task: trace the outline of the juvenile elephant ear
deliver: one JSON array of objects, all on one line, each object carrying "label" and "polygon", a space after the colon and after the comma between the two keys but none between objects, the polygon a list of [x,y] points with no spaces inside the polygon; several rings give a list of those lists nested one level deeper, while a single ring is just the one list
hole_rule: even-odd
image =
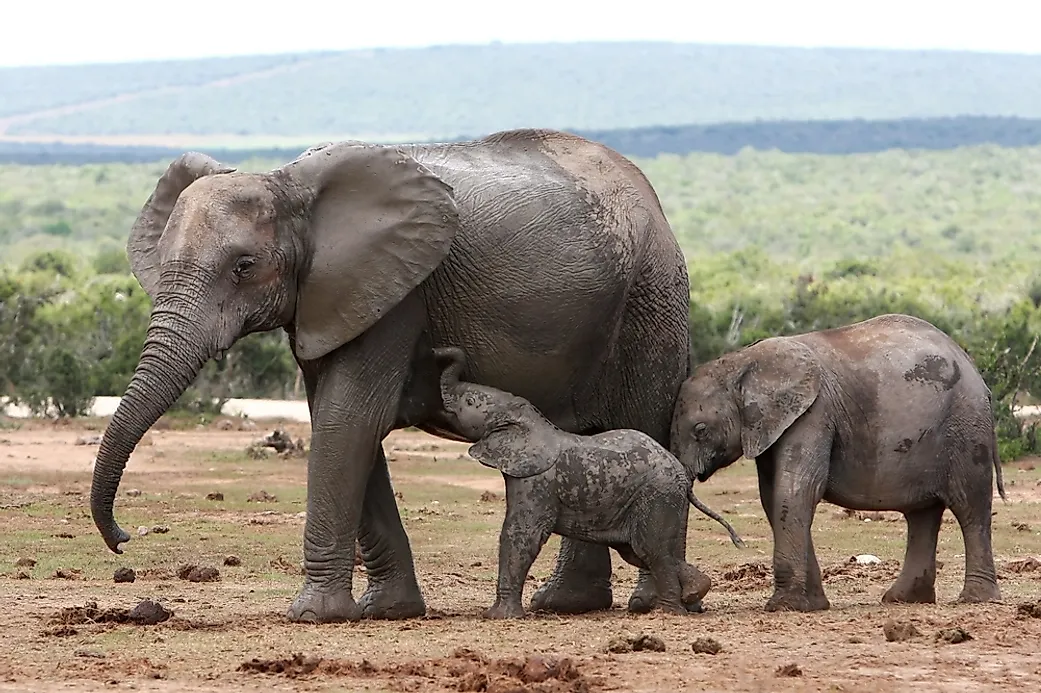
[{"label": "juvenile elephant ear", "polygon": [[192,183],[202,177],[215,174],[230,173],[236,170],[220,163],[207,155],[196,152],[186,152],[173,161],[159,179],[152,193],[144,205],[130,232],[126,249],[130,266],[136,278],[154,301],[159,272],[157,246],[180,194]]},{"label": "juvenile elephant ear", "polygon": [[508,477],[525,478],[544,473],[557,463],[557,458],[560,453],[559,448],[551,439],[539,440],[544,436],[538,436],[513,425],[491,433],[469,448],[469,454],[481,464],[498,470]]},{"label": "juvenile elephant ear", "polygon": [[749,459],[757,458],[776,442],[783,432],[805,413],[818,396],[820,387],[820,367],[812,351],[802,343],[786,338],[775,338],[759,343],[754,350],[754,358],[742,374],[740,384],[741,443],[744,456]]},{"label": "juvenile elephant ear", "polygon": [[316,359],[359,336],[422,282],[447,255],[458,228],[458,213],[450,186],[399,148],[363,144],[354,141],[313,147],[281,170],[307,189],[312,199],[309,233],[310,263],[303,270],[298,288],[295,323],[295,350],[303,360]]}]

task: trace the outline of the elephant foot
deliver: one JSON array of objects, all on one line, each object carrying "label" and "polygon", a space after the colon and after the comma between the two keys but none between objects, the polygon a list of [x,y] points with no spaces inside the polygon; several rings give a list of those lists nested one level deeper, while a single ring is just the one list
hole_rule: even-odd
[{"label": "elephant foot", "polygon": [[1002,601],[1000,590],[996,582],[984,581],[967,582],[957,600],[960,603],[975,603],[998,602]]},{"label": "elephant foot", "polygon": [[899,580],[884,594],[881,600],[883,604],[914,603],[936,603],[936,596],[933,579],[926,575],[920,575],[907,581]]},{"label": "elephant foot", "polygon": [[804,592],[776,592],[769,600],[763,609],[768,612],[794,611],[801,612],[807,612],[822,611],[830,609],[830,602],[823,594],[815,595],[808,595]]},{"label": "elephant foot", "polygon": [[377,581],[370,579],[368,586],[359,603],[363,618],[370,619],[396,620],[421,617],[426,614],[425,602],[415,580],[399,580]]},{"label": "elephant foot", "polygon": [[[657,594],[653,592],[649,595],[645,593],[642,594],[634,592],[629,601],[627,609],[630,614],[644,614],[649,613],[658,607],[658,598]],[[690,600],[685,597],[680,600],[687,613],[694,614],[705,613],[706,610],[701,599]]]},{"label": "elephant foot", "polygon": [[712,583],[710,578],[695,566],[689,563],[683,563],[680,569],[681,601],[690,609],[690,605],[696,605],[700,606],[703,599],[711,589]]},{"label": "elephant foot", "polygon": [[305,584],[287,612],[288,619],[293,622],[310,623],[333,623],[359,620],[362,616],[362,610],[353,598],[349,588],[342,588],[331,591],[325,591],[312,584]]},{"label": "elephant foot", "polygon": [[482,617],[486,619],[515,619],[522,618],[525,614],[523,607],[520,602],[506,602],[497,600],[494,604],[482,613]]},{"label": "elephant foot", "polygon": [[643,614],[648,613],[656,607],[658,602],[658,596],[656,586],[651,574],[641,571],[635,588],[629,599],[627,607],[629,613],[636,614]]},{"label": "elephant foot", "polygon": [[530,610],[572,615],[601,610],[609,610],[613,604],[613,595],[609,584],[595,584],[571,582],[561,579],[551,580],[543,585],[533,594],[530,604]]},{"label": "elephant foot", "polygon": [[659,600],[655,606],[654,610],[658,612],[684,616],[690,615],[687,605],[677,600]]}]

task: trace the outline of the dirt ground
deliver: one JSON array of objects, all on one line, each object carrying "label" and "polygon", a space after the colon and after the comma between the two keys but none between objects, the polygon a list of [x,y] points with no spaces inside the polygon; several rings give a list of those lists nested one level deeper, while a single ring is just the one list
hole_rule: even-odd
[{"label": "dirt ground", "polygon": [[[1041,681],[1041,473],[1030,459],[1005,466],[1009,503],[994,500],[994,544],[1004,604],[954,605],[963,577],[962,539],[948,512],[940,539],[939,605],[884,606],[879,603],[903,559],[905,525],[897,514],[852,514],[822,503],[813,535],[832,608],[816,614],[768,614],[761,610],[770,593],[771,538],[756,494],[754,469],[744,461],[696,488],[703,500],[729,517],[748,545],[735,549],[719,526],[692,510],[688,553],[715,581],[701,616],[629,615],[624,610],[637,572],[614,555],[614,610],[575,618],[535,614],[511,623],[479,618],[493,598],[497,536],[504,509],[502,479],[466,456],[466,446],[411,432],[396,432],[387,442],[392,476],[429,612],[423,619],[318,626],[288,623],[284,613],[299,587],[306,488],[305,457],[247,454],[246,448],[278,425],[267,421],[253,431],[228,418],[198,426],[160,422],[137,449],[127,468],[116,506],[117,520],[134,535],[121,557],[108,552],[90,520],[88,502],[91,466],[104,420],[64,424],[0,419],[0,634],[0,691],[72,691],[122,689],[165,691],[293,690],[457,691],[952,691],[1039,690]],[[550,573],[559,542],[555,537],[538,557],[525,599]],[[307,425],[286,424],[292,438],[308,442]],[[863,566],[849,561],[857,554],[874,554],[882,563]],[[157,619],[135,607],[144,599],[159,603]],[[134,582],[113,581],[119,567],[136,571]],[[355,597],[365,589],[364,568],[356,568]]]}]

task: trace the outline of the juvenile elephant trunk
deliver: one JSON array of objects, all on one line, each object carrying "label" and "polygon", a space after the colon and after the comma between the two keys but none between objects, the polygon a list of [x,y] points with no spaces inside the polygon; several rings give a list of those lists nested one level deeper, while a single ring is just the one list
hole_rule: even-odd
[{"label": "juvenile elephant trunk", "polygon": [[91,511],[93,519],[108,547],[116,554],[122,554],[119,544],[129,540],[131,536],[116,523],[113,513],[113,505],[122,474],[130,455],[145,433],[186,390],[212,355],[214,349],[205,345],[210,342],[191,337],[199,332],[198,311],[193,311],[187,316],[183,313],[161,310],[157,307],[153,312],[141,356],[132,379],[103,436],[94,467],[91,490]]}]

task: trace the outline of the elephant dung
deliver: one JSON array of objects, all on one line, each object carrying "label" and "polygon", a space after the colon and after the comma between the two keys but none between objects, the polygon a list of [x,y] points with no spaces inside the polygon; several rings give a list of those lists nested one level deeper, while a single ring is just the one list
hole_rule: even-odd
[{"label": "elephant dung", "polygon": [[1018,605],[1017,610],[1017,616],[1028,618],[1037,618],[1041,619],[1041,600],[1033,603],[1023,603]]},{"label": "elephant dung", "polygon": [[716,639],[709,637],[699,637],[692,644],[692,651],[697,654],[704,654],[715,655],[723,651],[722,645]]},{"label": "elephant dung", "polygon": [[648,651],[663,652],[667,650],[664,641],[660,638],[656,636],[648,634],[642,634],[636,637],[630,636],[617,637],[611,639],[606,648],[607,653],[622,653],[642,651]]},{"label": "elephant dung", "polygon": [[139,625],[153,625],[164,622],[172,616],[172,612],[156,602],[149,600],[144,600],[128,612],[128,620]]},{"label": "elephant dung", "polygon": [[910,622],[898,622],[892,619],[888,619],[883,625],[883,632],[885,637],[888,642],[901,642],[921,636],[920,632],[914,624]]},{"label": "elephant dung", "polygon": [[973,638],[969,632],[960,627],[952,627],[939,630],[934,639],[938,642],[942,642],[950,644],[958,644],[973,640]]},{"label": "elephant dung", "polygon": [[780,677],[799,677],[803,676],[803,672],[799,665],[792,663],[779,667],[775,672],[775,674]]},{"label": "elephant dung", "polygon": [[113,578],[115,583],[133,583],[136,579],[136,572],[131,568],[125,567],[121,567],[114,572]]},{"label": "elephant dung", "polygon": [[178,570],[178,578],[192,582],[214,582],[220,579],[219,571],[215,568],[210,566],[199,566],[192,564],[184,564]]}]

